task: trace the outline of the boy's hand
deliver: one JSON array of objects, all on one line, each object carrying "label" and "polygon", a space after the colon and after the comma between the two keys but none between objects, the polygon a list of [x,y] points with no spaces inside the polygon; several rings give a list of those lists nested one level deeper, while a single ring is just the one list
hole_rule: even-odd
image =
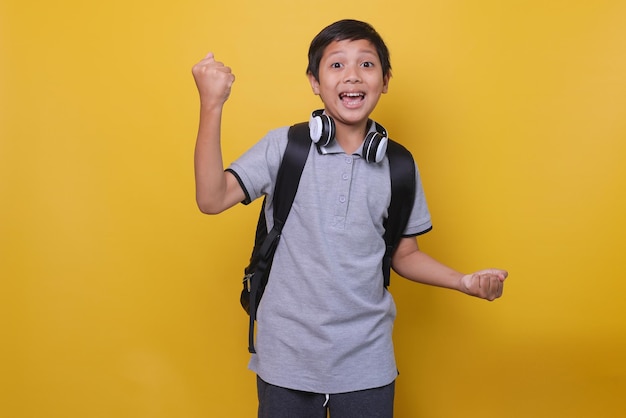
[{"label": "boy's hand", "polygon": [[461,279],[461,289],[464,293],[491,301],[502,296],[504,282],[508,275],[506,271],[498,269],[487,269],[463,276]]},{"label": "boy's hand", "polygon": [[215,60],[213,53],[209,53],[204,59],[199,62],[191,69],[198,89],[202,106],[213,107],[221,107],[227,100],[230,94],[232,85],[235,81],[235,77],[232,73],[231,69],[222,63]]}]

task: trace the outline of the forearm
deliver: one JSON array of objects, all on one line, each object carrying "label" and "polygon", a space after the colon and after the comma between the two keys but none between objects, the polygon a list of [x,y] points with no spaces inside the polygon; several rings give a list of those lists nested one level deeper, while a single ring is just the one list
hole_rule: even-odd
[{"label": "forearm", "polygon": [[196,196],[197,205],[203,213],[219,213],[223,208],[221,203],[226,195],[226,180],[223,163],[221,147],[221,129],[222,107],[218,106],[209,107],[201,105],[200,112],[200,117],[194,157]]},{"label": "forearm", "polygon": [[461,273],[439,262],[428,255],[420,251],[415,238],[402,238],[392,260],[392,267],[398,274],[410,280],[421,283],[456,290],[469,295],[492,301],[502,295],[504,281],[508,275],[507,271],[499,269],[487,269],[468,274]]},{"label": "forearm", "polygon": [[457,290],[462,291],[461,279],[465,275],[443,264],[416,248],[415,250],[409,253],[399,254],[395,255],[393,261],[393,269],[400,275],[412,281],[428,285]]}]

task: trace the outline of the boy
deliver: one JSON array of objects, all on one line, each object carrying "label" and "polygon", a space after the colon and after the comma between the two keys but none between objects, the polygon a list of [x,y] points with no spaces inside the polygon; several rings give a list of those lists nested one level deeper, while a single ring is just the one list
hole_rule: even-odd
[{"label": "boy", "polygon": [[[364,137],[380,127],[369,119],[382,93],[387,93],[391,72],[388,50],[381,37],[368,23],[343,19],[323,29],[311,42],[307,74],[313,92],[321,98],[325,109],[312,115],[310,125],[312,139],[323,137],[310,151],[292,208],[275,255],[267,287],[257,313],[257,353],[252,355],[249,367],[258,375],[259,417],[326,417],[328,409],[334,418],[393,417],[394,382],[397,374],[391,334],[396,308],[391,295],[383,287],[382,258],[385,249],[383,223],[391,196],[388,161],[382,150],[373,160],[363,148]],[[274,183],[287,139],[287,127],[272,131],[224,171],[220,143],[221,114],[235,78],[230,70],[210,53],[192,69],[200,95],[201,110],[195,157],[197,203],[201,212],[216,215],[240,202],[247,203],[263,195],[272,196]],[[431,229],[431,222],[417,170],[417,186],[415,203],[403,236],[393,256],[392,266],[399,275],[417,282],[453,289],[488,300],[500,297],[507,271],[491,269],[465,275],[442,264],[420,251],[415,237]],[[266,212],[269,230],[273,221],[271,199],[267,199]]]}]

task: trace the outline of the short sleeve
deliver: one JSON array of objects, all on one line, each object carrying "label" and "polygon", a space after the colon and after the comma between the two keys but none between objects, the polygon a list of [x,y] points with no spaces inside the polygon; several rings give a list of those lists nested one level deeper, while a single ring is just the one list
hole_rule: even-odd
[{"label": "short sleeve", "polygon": [[432,224],[429,210],[428,208],[419,170],[416,163],[415,176],[416,174],[416,192],[415,199],[412,211],[402,236],[414,236],[424,234],[432,229]]},{"label": "short sleeve", "polygon": [[271,131],[247,151],[234,161],[230,165],[226,170],[230,172],[236,177],[247,198],[241,203],[247,204],[264,195],[272,194],[277,174],[287,142],[288,131],[289,127],[283,127]]}]

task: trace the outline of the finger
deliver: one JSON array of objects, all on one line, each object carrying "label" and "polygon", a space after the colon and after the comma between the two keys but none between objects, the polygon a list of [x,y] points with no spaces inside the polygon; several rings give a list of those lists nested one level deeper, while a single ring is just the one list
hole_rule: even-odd
[{"label": "finger", "polygon": [[492,290],[491,295],[491,299],[492,301],[500,297],[501,293],[501,287],[502,283],[499,278],[499,276],[494,276],[492,279],[492,283],[491,288]]},{"label": "finger", "polygon": [[501,279],[499,280],[504,281],[508,276],[508,272],[505,270],[493,268],[488,269],[482,270],[477,273],[482,274],[492,274],[496,275]]},{"label": "finger", "polygon": [[209,52],[200,62],[200,64],[212,64],[216,62],[214,56],[215,55],[211,52]]},{"label": "finger", "polygon": [[486,300],[492,301],[501,296],[502,282],[499,276],[492,274],[484,275],[485,281]]},{"label": "finger", "polygon": [[492,291],[490,295],[490,300],[494,300],[500,297],[501,297],[502,293],[503,286],[503,282],[501,281],[499,276],[492,276],[491,279],[491,283],[490,287]]},{"label": "finger", "polygon": [[229,74],[232,73],[232,69],[229,67],[220,62],[215,62],[215,66],[214,68],[218,71]]},{"label": "finger", "polygon": [[203,72],[208,69],[215,66],[217,64],[214,59],[213,52],[209,52],[205,57],[192,67],[192,72]]},{"label": "finger", "polygon": [[490,268],[488,269],[487,269],[480,271],[480,273],[485,274],[499,275],[503,275],[507,272],[505,271],[500,269],[494,268]]},{"label": "finger", "polygon": [[489,299],[490,299],[491,296],[493,292],[492,279],[493,276],[489,274],[483,274],[485,275],[481,275],[481,282],[484,298]]},{"label": "finger", "polygon": [[486,292],[485,292],[487,285],[482,274],[475,273],[477,274],[472,275],[472,279],[471,286],[473,295],[480,298],[486,298]]},{"label": "finger", "polygon": [[214,53],[210,52],[198,63],[204,66],[218,68],[228,68],[230,72],[229,67],[226,67],[223,62],[217,61],[215,58]]}]

